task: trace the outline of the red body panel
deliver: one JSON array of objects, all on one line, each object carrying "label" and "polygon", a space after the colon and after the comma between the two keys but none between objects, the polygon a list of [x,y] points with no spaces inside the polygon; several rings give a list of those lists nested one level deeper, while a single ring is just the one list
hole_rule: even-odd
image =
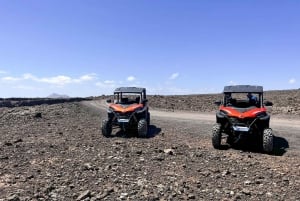
[{"label": "red body panel", "polygon": [[139,108],[143,108],[143,104],[134,104],[123,106],[119,104],[110,104],[110,106],[108,106],[114,110],[114,111],[119,112],[125,113],[128,112],[132,112]]},{"label": "red body panel", "polygon": [[266,112],[266,108],[255,108],[248,110],[244,112],[241,112],[231,107],[226,107],[222,106],[221,105],[220,110],[226,112],[229,117],[235,117],[243,119],[244,118],[254,118],[256,117],[258,113],[265,112]]}]

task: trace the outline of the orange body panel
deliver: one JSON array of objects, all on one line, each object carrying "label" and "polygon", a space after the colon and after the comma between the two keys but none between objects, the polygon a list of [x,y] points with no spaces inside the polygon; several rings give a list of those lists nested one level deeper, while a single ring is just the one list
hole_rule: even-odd
[{"label": "orange body panel", "polygon": [[119,104],[110,104],[110,106],[108,106],[114,110],[114,111],[119,112],[125,113],[128,112],[132,112],[139,108],[143,108],[143,104],[133,104],[126,106],[128,105],[124,106],[123,104],[123,106]]},{"label": "orange body panel", "polygon": [[265,112],[266,112],[266,108],[254,108],[244,112],[241,112],[231,107],[227,107],[221,106],[220,109],[221,110],[225,112],[226,112],[229,117],[235,117],[243,119],[244,118],[254,118],[256,117],[258,113]]}]

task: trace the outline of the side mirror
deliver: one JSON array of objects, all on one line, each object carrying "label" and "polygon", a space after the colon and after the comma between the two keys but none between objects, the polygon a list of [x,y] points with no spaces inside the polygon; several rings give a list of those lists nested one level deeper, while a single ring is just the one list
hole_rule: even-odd
[{"label": "side mirror", "polygon": [[265,101],[264,104],[266,106],[273,106],[273,103],[269,101]]},{"label": "side mirror", "polygon": [[144,104],[148,102],[148,99],[145,99],[141,102]]},{"label": "side mirror", "polygon": [[111,103],[112,101],[113,100],[110,99],[106,100],[106,103]]},{"label": "side mirror", "polygon": [[215,105],[220,106],[222,102],[223,101],[215,101],[215,103],[214,101]]}]

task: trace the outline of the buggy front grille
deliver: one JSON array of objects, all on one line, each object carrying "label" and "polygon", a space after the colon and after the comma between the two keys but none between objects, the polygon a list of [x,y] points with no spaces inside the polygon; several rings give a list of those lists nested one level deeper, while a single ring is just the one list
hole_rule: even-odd
[{"label": "buggy front grille", "polygon": [[123,113],[119,112],[116,112],[116,115],[118,119],[129,119],[131,117],[132,113],[132,112]]},{"label": "buggy front grille", "polygon": [[255,120],[256,119],[250,118],[246,118],[242,119],[238,118],[230,117],[229,120],[232,125],[245,126],[249,127]]}]

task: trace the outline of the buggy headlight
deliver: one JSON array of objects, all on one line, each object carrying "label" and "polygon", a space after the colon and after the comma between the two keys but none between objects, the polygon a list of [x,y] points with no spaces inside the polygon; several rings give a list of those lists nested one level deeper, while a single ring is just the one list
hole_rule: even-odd
[{"label": "buggy headlight", "polygon": [[220,113],[225,116],[228,114],[226,111],[222,110],[220,110]]},{"label": "buggy headlight", "polygon": [[266,116],[266,113],[264,112],[260,112],[255,115],[259,118]]},{"label": "buggy headlight", "polygon": [[140,113],[141,112],[141,108],[139,108],[135,110],[136,113]]},{"label": "buggy headlight", "polygon": [[134,111],[137,113],[139,113],[143,112],[143,108],[138,108]]}]

